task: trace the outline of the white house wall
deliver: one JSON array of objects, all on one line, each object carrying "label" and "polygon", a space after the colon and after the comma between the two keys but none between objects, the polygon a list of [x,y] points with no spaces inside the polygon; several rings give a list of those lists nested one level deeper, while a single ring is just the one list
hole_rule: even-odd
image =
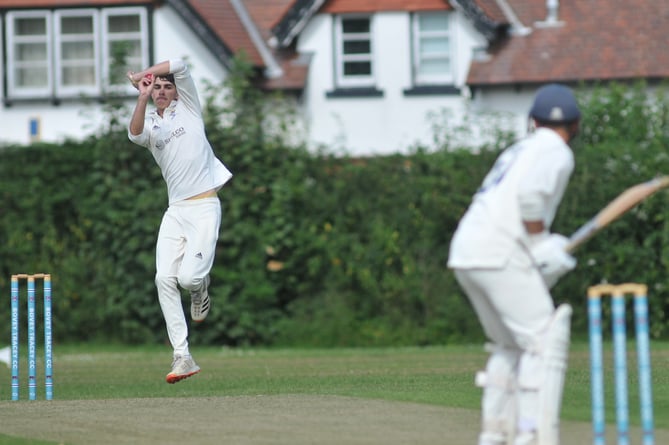
[{"label": "white house wall", "polygon": [[[0,144],[27,144],[31,142],[29,127],[31,120],[37,119],[40,125],[39,141],[58,143],[68,139],[81,139],[93,133],[103,125],[106,118],[100,105],[94,101],[89,104],[65,101],[56,106],[50,102],[39,102],[16,102],[9,107],[5,106],[0,107],[0,122],[2,122],[2,131],[0,135]],[[190,66],[201,96],[205,94],[203,80],[208,79],[215,83],[220,83],[225,77],[224,69],[219,62],[212,62],[213,56],[209,51],[170,7],[163,7],[156,10],[153,16],[154,62],[158,62],[172,58],[185,58]],[[132,107],[135,100],[130,100],[127,106]]]},{"label": "white house wall", "polygon": [[[304,110],[307,123],[309,143],[313,146],[321,145],[334,151],[357,155],[384,154],[407,151],[417,144],[432,148],[434,136],[430,114],[443,115],[444,109],[454,119],[460,119],[466,110],[467,90],[461,95],[404,96],[403,91],[412,87],[411,67],[410,16],[407,12],[385,12],[376,14],[373,19],[373,38],[374,70],[377,88],[383,92],[383,97],[343,98],[328,98],[325,93],[335,88],[333,46],[333,17],[325,14],[316,15],[299,36],[298,51],[313,54],[305,98]],[[463,87],[465,80],[473,47],[483,45],[482,41],[464,18],[458,15],[455,21],[455,42],[459,59],[455,62],[457,67],[456,86]]]},{"label": "white house wall", "polygon": [[465,85],[471,61],[476,48],[486,48],[487,42],[483,36],[476,31],[469,20],[461,13],[455,13],[453,23],[455,27],[455,41],[456,53],[458,57],[456,61],[456,84],[459,86]]},{"label": "white house wall", "polygon": [[3,106],[0,112],[0,121],[2,121],[2,132],[0,136],[0,144],[27,144],[31,142],[30,131],[30,122],[35,119],[39,125],[38,133],[36,139],[47,141],[62,141],[68,138],[78,138],[86,134],[91,134],[100,121],[96,117],[98,106],[94,106],[92,110],[87,106],[80,104],[65,104],[58,106],[40,102],[37,106],[33,103],[26,104],[16,103],[8,108]]},{"label": "white house wall", "polygon": [[528,115],[536,90],[528,87],[520,90],[501,87],[499,88],[491,88],[481,91],[475,91],[473,95],[472,106],[472,112],[501,113],[513,116],[509,123],[509,127],[520,136],[526,134],[528,126]]}]

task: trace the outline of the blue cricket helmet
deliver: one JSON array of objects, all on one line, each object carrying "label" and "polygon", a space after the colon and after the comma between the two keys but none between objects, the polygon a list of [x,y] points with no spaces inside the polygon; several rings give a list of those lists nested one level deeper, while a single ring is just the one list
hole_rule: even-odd
[{"label": "blue cricket helmet", "polygon": [[532,106],[529,115],[539,122],[560,124],[573,122],[581,118],[581,114],[578,105],[572,90],[570,88],[563,85],[553,83],[541,87],[537,92]]}]

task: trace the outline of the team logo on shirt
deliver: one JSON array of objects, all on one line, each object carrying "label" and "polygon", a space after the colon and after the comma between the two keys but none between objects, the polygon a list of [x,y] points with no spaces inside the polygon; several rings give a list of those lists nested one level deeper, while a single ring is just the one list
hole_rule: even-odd
[{"label": "team logo on shirt", "polygon": [[170,143],[172,139],[177,138],[184,135],[185,131],[184,127],[179,127],[178,129],[174,130],[168,138],[164,140],[165,145]]},{"label": "team logo on shirt", "polygon": [[[184,135],[186,131],[184,127],[180,127],[171,132],[169,137],[162,139],[157,137],[154,145],[157,150],[163,150],[167,144],[168,144],[173,140],[171,139],[177,138]],[[158,126],[154,126],[153,129],[155,133],[159,133],[160,127]]]}]

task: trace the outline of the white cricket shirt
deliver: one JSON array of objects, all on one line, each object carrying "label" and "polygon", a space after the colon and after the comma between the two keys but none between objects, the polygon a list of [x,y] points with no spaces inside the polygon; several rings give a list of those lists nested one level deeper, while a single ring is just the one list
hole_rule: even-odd
[{"label": "white cricket shirt", "polygon": [[547,128],[538,128],[534,133],[506,149],[499,157],[474,196],[471,204],[460,222],[452,239],[449,253],[448,266],[454,268],[503,267],[519,243],[527,245],[529,240],[523,221],[543,221],[545,228],[550,228],[574,167],[573,152],[557,133]]},{"label": "white cricket shirt", "polygon": [[233,176],[226,166],[215,156],[206,136],[199,100],[194,82],[185,63],[180,60],[169,60],[170,72],[174,76],[178,97],[165,109],[162,117],[154,110],[146,114],[142,133],[134,136],[128,131],[129,139],[134,143],[148,148],[160,168],[167,187],[169,204],[189,198],[212,189],[218,189]]}]

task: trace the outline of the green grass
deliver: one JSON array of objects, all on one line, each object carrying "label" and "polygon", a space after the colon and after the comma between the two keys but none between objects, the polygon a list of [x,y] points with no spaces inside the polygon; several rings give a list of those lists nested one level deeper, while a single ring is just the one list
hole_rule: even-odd
[{"label": "green grass", "polygon": [[[171,361],[171,350],[166,347],[129,347],[76,345],[57,345],[54,350],[54,398],[61,400],[259,395],[289,394],[337,395],[414,402],[479,410],[481,391],[473,385],[474,373],[485,365],[486,355],[481,345],[465,346],[313,350],[306,349],[288,350],[207,348],[194,347],[192,351],[203,372],[196,377],[175,385],[163,383]],[[572,344],[563,404],[563,419],[590,421],[590,392],[588,350],[587,343]],[[669,428],[669,344],[652,343],[653,381],[655,420],[657,428]],[[638,396],[633,345],[630,343],[630,358],[628,362],[631,422],[638,425]],[[0,371],[0,401],[10,400],[10,371],[3,366]],[[613,422],[612,373],[609,362],[606,377],[608,422]],[[0,434],[0,444],[38,444],[33,441],[16,441]],[[38,397],[43,398],[42,361],[38,365]],[[22,400],[27,399],[25,363],[22,359]],[[608,347],[604,356],[611,362]]]},{"label": "green grass", "polygon": [[[242,395],[296,394],[345,395],[360,397],[413,401],[442,405],[467,406],[475,407],[478,402],[476,391],[462,391],[463,387],[470,386],[474,372],[485,358],[480,346],[384,349],[282,350],[207,348],[193,348],[193,354],[204,372],[186,382],[169,386],[163,381],[171,363],[171,351],[164,347],[155,347],[63,346],[55,348],[54,369],[54,394],[59,400],[146,397],[233,396]],[[0,387],[0,400],[9,400],[9,385]],[[0,381],[9,382],[9,369],[0,369]],[[38,376],[38,389],[42,398],[43,376]],[[21,397],[25,399],[27,392],[24,374]]]},{"label": "green grass", "polygon": [[13,437],[4,435],[0,433],[0,444],[5,445],[53,445],[58,442],[50,442],[31,439],[26,439]]}]

